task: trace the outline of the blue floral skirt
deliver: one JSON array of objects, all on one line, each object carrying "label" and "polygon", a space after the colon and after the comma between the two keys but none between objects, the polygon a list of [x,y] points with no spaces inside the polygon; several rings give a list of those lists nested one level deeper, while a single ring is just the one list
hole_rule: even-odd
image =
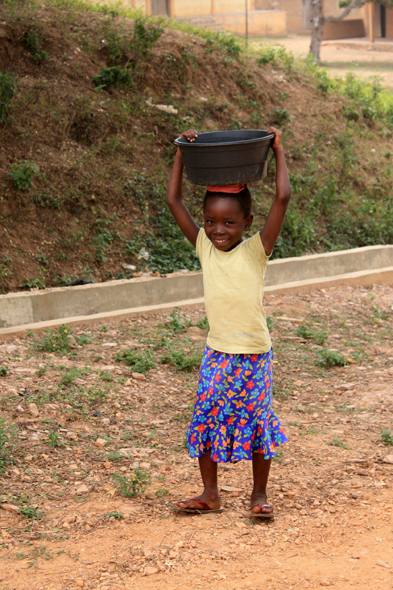
[{"label": "blue floral skirt", "polygon": [[234,354],[218,352],[206,346],[204,352],[200,372],[199,383],[193,416],[186,434],[187,447],[191,457],[200,457],[210,450],[212,459],[216,462],[236,462],[242,459],[252,459],[252,453],[263,453],[265,459],[271,459],[276,453],[274,449],[288,440],[272,408],[273,368],[273,350],[263,354]]}]

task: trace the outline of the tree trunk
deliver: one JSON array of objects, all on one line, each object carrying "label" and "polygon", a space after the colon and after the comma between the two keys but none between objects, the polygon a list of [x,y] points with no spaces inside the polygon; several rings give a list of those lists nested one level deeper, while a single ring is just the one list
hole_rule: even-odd
[{"label": "tree trunk", "polygon": [[309,53],[314,55],[314,60],[318,63],[320,63],[320,50],[323,33],[324,26],[325,22],[325,18],[323,14],[323,0],[312,0],[311,5],[311,11],[310,17],[312,33]]}]

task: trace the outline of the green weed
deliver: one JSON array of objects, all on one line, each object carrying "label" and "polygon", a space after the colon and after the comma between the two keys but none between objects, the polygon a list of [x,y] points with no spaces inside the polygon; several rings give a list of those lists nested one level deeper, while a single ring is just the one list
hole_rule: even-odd
[{"label": "green weed", "polygon": [[169,364],[173,366],[180,371],[191,372],[195,369],[200,367],[201,362],[202,358],[202,353],[197,350],[191,354],[182,350],[177,350],[170,348],[168,352],[161,357],[161,362],[164,364]]},{"label": "green weed", "polygon": [[6,174],[11,178],[15,187],[19,190],[30,190],[33,185],[33,178],[38,171],[38,166],[34,163],[26,160],[22,160],[12,166],[12,171]]},{"label": "green weed", "polygon": [[33,520],[40,519],[42,518],[43,514],[42,512],[38,511],[36,507],[30,506],[25,506],[27,507],[22,507],[19,509],[19,513],[26,518]]},{"label": "green weed", "polygon": [[315,330],[310,326],[307,326],[304,322],[298,326],[297,331],[297,336],[301,337],[305,339],[311,339],[316,341],[319,345],[323,345],[326,340],[328,335],[326,330],[319,331]]},{"label": "green weed", "polygon": [[46,61],[49,56],[48,52],[42,49],[42,40],[36,28],[33,25],[25,34],[22,40],[23,40],[24,44],[29,48],[34,61],[38,65],[39,65]]},{"label": "green weed", "polygon": [[323,367],[330,368],[336,366],[345,366],[347,363],[342,354],[336,351],[325,349],[320,350],[317,355],[318,360],[317,364]]},{"label": "green weed", "polygon": [[210,328],[207,317],[206,316],[204,317],[199,318],[196,325],[201,329],[205,331],[209,331]]},{"label": "green weed", "polygon": [[1,366],[0,369],[0,376],[5,376],[7,375],[9,370],[7,366]]},{"label": "green weed", "polygon": [[0,72],[0,123],[5,123],[7,120],[7,115],[13,98],[16,93],[17,80],[13,73],[9,72]]},{"label": "green weed", "polygon": [[169,316],[170,319],[167,325],[173,334],[176,334],[182,332],[192,324],[186,317],[182,315],[179,307],[175,307]]},{"label": "green weed", "polygon": [[45,335],[41,338],[39,338],[30,332],[29,336],[33,338],[32,346],[35,350],[59,353],[68,353],[71,347],[71,337],[72,331],[66,324],[62,324],[58,329],[51,329],[44,331]]},{"label": "green weed", "polygon": [[48,433],[48,443],[51,448],[59,448],[64,446],[64,443],[61,442],[59,433],[55,432],[56,431],[52,431]]},{"label": "green weed", "polygon": [[13,463],[14,458],[14,454],[17,441],[17,432],[15,424],[7,425],[5,419],[0,418],[0,473],[4,473],[7,466]]},{"label": "green weed", "polygon": [[106,89],[112,87],[116,88],[123,87],[131,87],[133,83],[130,73],[119,66],[113,66],[104,68],[97,76],[93,77],[93,83],[99,88],[104,88]]},{"label": "green weed", "polygon": [[346,446],[346,445],[342,440],[341,442],[335,433],[333,440],[326,445],[339,447],[344,450],[350,450],[350,448]]},{"label": "green weed", "polygon": [[124,518],[124,516],[122,513],[114,512],[109,512],[105,515],[105,519],[108,520],[112,517],[118,520],[120,520]]},{"label": "green weed", "polygon": [[124,362],[129,365],[132,371],[145,374],[146,376],[149,372],[149,370],[156,367],[155,356],[149,351],[145,351],[139,352],[129,349],[117,354],[115,358],[117,362]]},{"label": "green weed", "polygon": [[393,436],[390,429],[383,429],[381,432],[381,438],[383,443],[388,446],[392,446],[393,444]]},{"label": "green weed", "polygon": [[25,279],[25,281],[20,284],[21,289],[22,288],[35,289],[44,289],[46,286],[41,277],[35,277],[32,279]]},{"label": "green weed", "polygon": [[139,468],[135,468],[133,475],[126,477],[116,472],[113,477],[117,483],[121,494],[127,497],[135,497],[144,492],[147,486],[150,485],[151,481],[150,475],[145,471]]},{"label": "green weed", "polygon": [[156,496],[162,498],[164,496],[169,495],[169,490],[167,489],[158,489],[155,493]]}]

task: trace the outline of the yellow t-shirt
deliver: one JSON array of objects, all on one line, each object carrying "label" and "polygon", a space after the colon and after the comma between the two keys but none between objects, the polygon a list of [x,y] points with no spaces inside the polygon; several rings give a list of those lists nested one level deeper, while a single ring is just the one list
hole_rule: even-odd
[{"label": "yellow t-shirt", "polygon": [[216,351],[231,353],[254,353],[261,354],[269,351],[271,347],[271,342],[267,326],[265,313],[262,302],[264,289],[264,278],[268,260],[259,233],[250,238],[243,241],[235,248],[228,252],[217,250],[207,236],[202,227],[198,234],[196,246],[196,254],[200,260],[203,272],[205,303],[210,329],[207,340],[207,344]]}]

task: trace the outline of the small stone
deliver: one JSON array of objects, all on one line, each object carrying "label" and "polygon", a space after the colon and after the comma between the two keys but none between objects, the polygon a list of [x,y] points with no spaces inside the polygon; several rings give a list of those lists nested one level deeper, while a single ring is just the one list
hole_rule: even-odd
[{"label": "small stone", "polygon": [[145,568],[144,573],[147,576],[153,575],[159,573],[159,569],[157,567],[151,566],[149,566]]},{"label": "small stone", "polygon": [[5,503],[0,505],[1,509],[5,510],[6,511],[16,513],[19,511],[19,507],[15,505]]},{"label": "small stone", "polygon": [[28,407],[27,405],[30,414],[34,417],[38,417],[39,416],[39,412],[36,404],[32,402],[33,403],[28,404]]},{"label": "small stone", "polygon": [[104,468],[106,469],[110,469],[111,467],[111,463],[108,461],[107,460],[104,464]]},{"label": "small stone", "polygon": [[83,484],[79,486],[76,491],[77,494],[83,494],[88,493],[89,489],[85,484]]},{"label": "small stone", "polygon": [[146,462],[141,462],[140,464],[140,468],[145,470],[150,468],[150,464]]},{"label": "small stone", "polygon": [[19,404],[16,408],[16,411],[20,413],[23,413],[25,411],[23,407]]},{"label": "small stone", "polygon": [[357,499],[358,497],[358,495],[354,493],[350,496],[354,499]]},{"label": "small stone", "polygon": [[387,569],[391,569],[391,565],[388,563],[381,560],[377,560],[379,561],[376,561],[376,565],[378,565]]},{"label": "small stone", "polygon": [[325,580],[322,580],[320,583],[321,586],[329,586],[331,585],[329,581]]},{"label": "small stone", "polygon": [[132,377],[136,380],[142,381],[146,380],[146,378],[144,374],[135,372],[132,372]]},{"label": "small stone", "polygon": [[393,464],[393,455],[389,455],[384,458],[384,462],[389,464]]},{"label": "small stone", "polygon": [[82,579],[77,579],[75,582],[76,586],[79,587],[83,588],[84,586],[84,580]]},{"label": "small stone", "polygon": [[97,438],[95,442],[95,446],[100,447],[105,447],[107,445],[107,441],[106,440],[101,438]]}]

